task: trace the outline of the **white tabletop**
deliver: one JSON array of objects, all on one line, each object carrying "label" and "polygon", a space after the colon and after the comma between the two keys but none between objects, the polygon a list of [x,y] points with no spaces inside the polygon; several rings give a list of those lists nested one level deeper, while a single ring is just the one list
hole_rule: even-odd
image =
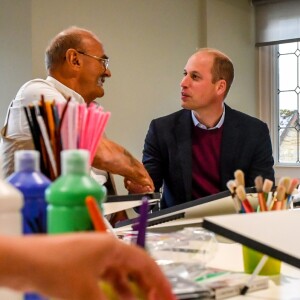
[{"label": "white tabletop", "polygon": [[[281,276],[276,276],[270,277],[269,289],[259,291],[250,293],[244,296],[240,296],[229,298],[235,300],[276,300],[274,299],[283,300],[295,300],[300,299],[300,270],[294,267],[284,263],[282,263],[281,272]],[[218,250],[215,256],[208,264],[209,267],[213,267],[235,271],[243,271],[242,248],[240,244],[236,243],[227,243],[219,242],[218,246]]]}]

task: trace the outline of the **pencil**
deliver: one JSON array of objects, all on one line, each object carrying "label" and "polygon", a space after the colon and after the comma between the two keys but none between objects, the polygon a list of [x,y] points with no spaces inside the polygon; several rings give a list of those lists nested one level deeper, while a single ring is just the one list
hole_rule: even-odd
[{"label": "pencil", "polygon": [[93,224],[96,231],[101,232],[106,232],[107,228],[105,223],[101,212],[94,197],[92,196],[87,196],[85,200],[87,208]]}]

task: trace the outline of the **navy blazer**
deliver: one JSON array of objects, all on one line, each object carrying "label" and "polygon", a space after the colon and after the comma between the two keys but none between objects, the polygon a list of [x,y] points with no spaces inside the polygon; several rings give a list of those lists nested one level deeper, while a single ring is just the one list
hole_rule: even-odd
[{"label": "navy blazer", "polygon": [[[192,200],[192,129],[193,123],[190,110],[183,109],[167,116],[161,117],[151,121],[145,140],[143,155],[143,163],[154,182],[156,193],[163,187],[162,204],[162,208],[169,207]],[[246,187],[254,186],[254,178],[259,175],[274,181],[274,176],[272,148],[269,132],[267,124],[258,119],[232,109],[225,104],[225,116],[221,146],[220,168],[221,182],[220,191],[228,190],[226,185],[229,180],[234,179],[234,173],[237,169],[241,169],[245,175],[245,183]]]}]

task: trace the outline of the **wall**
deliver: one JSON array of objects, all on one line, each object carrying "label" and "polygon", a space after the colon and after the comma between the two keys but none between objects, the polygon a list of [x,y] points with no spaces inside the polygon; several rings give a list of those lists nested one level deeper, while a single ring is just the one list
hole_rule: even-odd
[{"label": "wall", "polygon": [[228,95],[226,102],[231,106],[237,109],[254,116],[258,115],[257,107],[256,66],[256,50],[254,46],[255,33],[254,28],[254,11],[247,0],[217,0],[211,1],[207,0],[207,39],[206,44],[210,47],[215,47],[226,53],[233,61],[235,68],[235,78],[231,90]]},{"label": "wall", "polygon": [[32,78],[32,61],[31,50],[32,46],[31,33],[31,5],[30,1],[14,0],[0,0],[0,89],[1,93],[0,110],[0,124],[3,124],[8,104],[13,98],[20,85]]},{"label": "wall", "polygon": [[[252,32],[254,25],[252,18],[253,13],[248,0],[112,0],[89,0],[83,1],[75,0],[53,1],[39,0],[0,0],[0,13],[5,15],[8,23],[1,26],[0,37],[15,43],[7,48],[1,47],[0,66],[4,63],[9,66],[11,72],[7,75],[0,69],[2,89],[6,93],[0,104],[0,120],[2,124],[8,101],[13,97],[22,82],[35,77],[45,77],[44,60],[44,50],[51,38],[58,32],[71,25],[82,26],[94,31],[101,39],[110,58],[110,68],[113,76],[105,82],[105,97],[98,100],[105,109],[113,113],[107,131],[109,137],[127,148],[133,154],[141,160],[144,138],[150,122],[153,118],[167,114],[180,109],[180,81],[187,58],[200,47],[216,47],[225,52],[232,58],[236,66],[236,77],[232,90],[228,96],[228,104],[252,115],[256,114],[255,89],[255,53]],[[121,178],[117,178],[119,193],[125,193]],[[17,11],[21,12],[16,16]]]}]

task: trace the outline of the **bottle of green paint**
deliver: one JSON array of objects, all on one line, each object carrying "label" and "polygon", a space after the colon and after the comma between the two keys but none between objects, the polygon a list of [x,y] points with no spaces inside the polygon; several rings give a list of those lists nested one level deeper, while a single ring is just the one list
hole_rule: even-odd
[{"label": "bottle of green paint", "polygon": [[85,202],[85,198],[88,196],[93,196],[97,201],[102,211],[102,204],[105,200],[106,196],[106,188],[100,185],[92,178],[88,175],[89,165],[89,151],[80,149],[81,150],[65,150],[61,152],[62,172],[61,176],[56,179],[46,190],[46,200],[48,204],[47,209],[47,223],[48,233],[51,234],[68,232],[87,231],[94,229]]}]

